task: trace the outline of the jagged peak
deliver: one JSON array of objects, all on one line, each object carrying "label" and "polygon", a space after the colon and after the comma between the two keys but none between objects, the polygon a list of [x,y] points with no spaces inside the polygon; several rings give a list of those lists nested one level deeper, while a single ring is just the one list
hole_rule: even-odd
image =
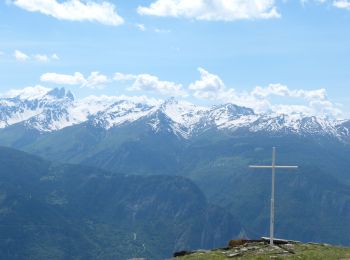
[{"label": "jagged peak", "polygon": [[61,87],[63,88],[55,88],[49,91],[46,95],[51,96],[55,98],[60,99],[67,98],[73,101],[74,101],[74,97],[70,90],[66,91],[65,88]]}]

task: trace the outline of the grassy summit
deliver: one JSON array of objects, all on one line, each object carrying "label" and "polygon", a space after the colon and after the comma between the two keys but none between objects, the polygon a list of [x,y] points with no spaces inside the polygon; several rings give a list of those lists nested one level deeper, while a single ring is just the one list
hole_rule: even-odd
[{"label": "grassy summit", "polygon": [[196,251],[186,255],[176,257],[173,259],[186,260],[215,260],[236,259],[253,260],[257,259],[261,260],[268,259],[318,259],[330,260],[343,259],[350,259],[350,248],[337,247],[326,244],[302,243],[290,243],[271,246],[265,242],[249,242],[242,245],[235,245],[229,248],[210,250],[211,251],[202,250]]}]

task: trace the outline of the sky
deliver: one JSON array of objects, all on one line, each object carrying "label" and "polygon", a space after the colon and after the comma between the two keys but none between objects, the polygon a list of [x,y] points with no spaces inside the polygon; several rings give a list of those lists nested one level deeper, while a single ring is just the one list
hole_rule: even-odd
[{"label": "sky", "polygon": [[350,1],[344,0],[137,0],[130,1],[119,0],[5,0],[0,3],[0,93],[5,93],[12,89],[21,89],[27,87],[42,86],[50,88],[63,87],[72,91],[78,99],[91,95],[116,95],[145,96],[166,99],[172,97],[188,100],[196,104],[209,105],[228,102],[250,107],[259,112],[272,111],[283,113],[302,113],[341,119],[350,117]]}]

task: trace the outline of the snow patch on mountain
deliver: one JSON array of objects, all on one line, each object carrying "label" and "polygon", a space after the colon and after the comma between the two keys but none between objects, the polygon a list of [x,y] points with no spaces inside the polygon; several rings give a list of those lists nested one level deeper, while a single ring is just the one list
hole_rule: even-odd
[{"label": "snow patch on mountain", "polygon": [[123,100],[115,103],[110,106],[106,109],[98,113],[93,120],[93,124],[97,126],[98,125],[103,127],[107,129],[121,125],[128,122],[133,122],[149,114],[155,108],[146,104],[136,103],[129,101]]},{"label": "snow patch on mountain", "polygon": [[53,90],[39,86],[35,87],[31,87],[20,90],[13,90],[8,92],[0,98],[0,128],[2,128],[16,124],[21,123],[27,127],[36,129],[42,132],[52,131],[60,129],[68,125],[65,121],[69,121],[70,115],[67,110],[74,102],[74,98],[71,92],[67,92],[63,89],[53,89]]},{"label": "snow patch on mountain", "polygon": [[289,115],[283,114],[265,114],[258,117],[256,121],[251,124],[249,130],[253,132],[258,132],[262,131],[266,132],[275,133],[279,132],[282,133],[290,133],[302,135],[326,135],[338,137],[339,135],[336,128],[336,121],[327,120],[313,116],[305,116],[302,114],[293,114]]},{"label": "snow patch on mountain", "polygon": [[179,134],[183,137],[188,138],[193,132],[200,121],[205,115],[209,110],[209,108],[197,106],[189,102],[185,101],[178,101],[172,98],[160,105],[159,110],[167,116],[173,123],[171,127],[175,133]]},{"label": "snow patch on mountain", "polygon": [[215,106],[211,109],[207,115],[206,121],[211,122],[211,124],[220,129],[228,128],[229,129],[235,129],[239,127],[243,127],[252,122],[256,119],[256,115],[255,115],[253,110],[249,108],[242,107],[232,104],[225,104],[223,105]]},{"label": "snow patch on mountain", "polygon": [[187,101],[179,101],[172,98],[165,101],[145,97],[111,96],[91,96],[76,100],[73,94],[63,88],[50,89],[39,86],[10,91],[0,96],[0,129],[19,123],[31,129],[36,129],[41,132],[53,132],[74,125],[89,122],[96,126],[101,127],[107,130],[141,120],[145,120],[146,125],[150,126],[154,133],[159,133],[163,131],[170,132],[182,138],[189,138],[208,129],[227,130],[233,132],[239,130],[250,132],[265,132],[273,134],[280,133],[304,135],[324,135],[331,136],[341,139],[350,139],[350,121],[339,121],[307,115],[295,112],[288,114],[271,113],[255,114],[252,109],[231,104],[226,104],[210,107],[197,106]]}]

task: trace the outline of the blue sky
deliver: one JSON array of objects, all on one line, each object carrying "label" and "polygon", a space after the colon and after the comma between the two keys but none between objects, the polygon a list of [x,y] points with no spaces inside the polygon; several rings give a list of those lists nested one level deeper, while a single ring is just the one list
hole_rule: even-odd
[{"label": "blue sky", "polygon": [[350,117],[350,82],[349,78],[350,58],[350,2],[343,0],[274,0],[206,0],[136,0],[132,1],[110,0],[100,1],[8,0],[0,2],[0,66],[2,73],[0,79],[0,92],[32,86],[41,85],[47,87],[64,87],[71,90],[78,98],[90,95],[146,95],[164,99],[173,96],[184,98],[196,103],[205,104],[232,102],[252,107],[258,110],[304,111],[329,116]]}]

